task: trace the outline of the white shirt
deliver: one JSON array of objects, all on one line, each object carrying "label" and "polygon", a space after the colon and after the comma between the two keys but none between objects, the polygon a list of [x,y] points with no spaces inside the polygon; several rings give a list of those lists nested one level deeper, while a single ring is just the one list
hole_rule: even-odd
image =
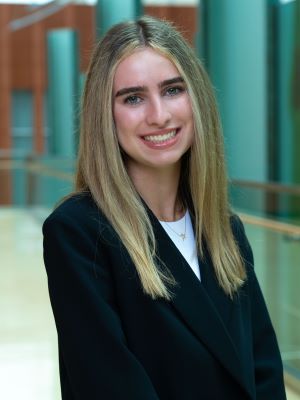
[{"label": "white shirt", "polygon": [[159,221],[166,232],[179,250],[198,278],[201,281],[200,269],[197,255],[195,239],[193,228],[189,212],[187,211],[185,215],[180,219],[176,221],[168,222],[163,221]]}]

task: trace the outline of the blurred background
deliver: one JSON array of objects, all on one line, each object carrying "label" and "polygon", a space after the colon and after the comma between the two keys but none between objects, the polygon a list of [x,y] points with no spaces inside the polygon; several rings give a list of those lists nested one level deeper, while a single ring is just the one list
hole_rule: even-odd
[{"label": "blurred background", "polygon": [[0,399],[56,400],[60,399],[55,327],[48,299],[47,280],[43,265],[41,228],[43,221],[60,198],[71,191],[78,140],[80,97],[91,52],[97,39],[114,23],[146,14],[172,20],[196,50],[206,66],[215,87],[223,124],[229,175],[229,186],[232,205],[242,218],[254,252],[257,274],[267,301],[278,338],[284,364],[288,400],[300,399],[300,98],[300,0],[104,0],[10,1],[0,0],[0,294]]}]

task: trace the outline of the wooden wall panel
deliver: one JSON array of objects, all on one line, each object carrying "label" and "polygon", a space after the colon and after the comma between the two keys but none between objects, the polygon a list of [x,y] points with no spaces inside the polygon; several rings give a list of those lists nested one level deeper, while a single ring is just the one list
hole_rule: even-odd
[{"label": "wooden wall panel", "polygon": [[33,49],[32,45],[30,28],[26,28],[12,33],[11,37],[12,37],[11,59],[12,83],[12,88],[22,90],[28,90],[33,87],[32,82],[31,66],[32,54]]},{"label": "wooden wall panel", "polygon": [[11,171],[7,169],[0,169],[0,206],[6,205],[10,205],[12,202],[12,180]]},{"label": "wooden wall panel", "polygon": [[0,150],[1,150],[7,153],[11,146],[11,137],[10,128],[11,122],[10,118],[11,102],[11,66],[10,62],[11,44],[11,37],[7,28],[10,18],[10,7],[4,4],[0,4]]},{"label": "wooden wall panel", "polygon": [[[10,55],[11,49],[10,34],[7,28],[11,17],[11,10],[9,6],[4,4],[0,4],[0,159],[7,158],[10,156],[9,151],[11,147],[11,131],[10,127],[11,123],[10,119],[11,101],[11,95],[10,91],[11,85],[11,76]],[[7,205],[12,203],[12,190],[11,171],[7,168],[2,169],[0,165],[0,205]]]},{"label": "wooden wall panel", "polygon": [[84,6],[78,6],[73,10],[75,10],[74,19],[75,24],[81,32],[79,42],[81,59],[80,57],[80,68],[82,72],[87,70],[89,64],[91,53],[94,47],[96,39],[95,33],[96,31],[96,20],[95,11],[93,7],[88,8]]},{"label": "wooden wall panel", "polygon": [[31,54],[31,79],[33,87],[33,152],[37,154],[42,154],[44,150],[44,137],[43,104],[45,85],[46,62],[45,58],[46,58],[44,49],[45,47],[45,38],[43,34],[43,28],[40,21],[32,26],[31,35],[32,46],[33,50]]},{"label": "wooden wall panel", "polygon": [[[47,86],[47,32],[52,29],[58,29],[69,28],[77,30],[79,38],[80,69],[83,73],[87,68],[89,62],[90,54],[95,38],[95,26],[94,8],[82,5],[67,5],[54,14],[40,21],[22,29],[10,31],[6,25],[6,33],[10,39],[10,56],[5,58],[8,64],[11,78],[8,88],[9,96],[12,90],[29,90],[33,92],[33,148],[32,150],[34,154],[42,154],[44,149],[43,120],[43,98],[45,90]],[[8,5],[6,6],[10,16],[8,20],[12,21],[28,15],[28,7],[20,5]],[[2,102],[6,108],[6,115],[10,116],[10,107],[7,94]],[[0,148],[3,148],[3,144],[0,137]],[[2,119],[3,113],[1,108],[0,115],[0,119]],[[10,139],[10,131],[5,137]],[[8,132],[9,128],[4,132]]]},{"label": "wooden wall panel", "polygon": [[[47,31],[52,29],[69,28],[77,30],[79,35],[80,57],[80,67],[81,71],[85,71],[89,62],[90,52],[95,39],[94,19],[94,8],[89,6],[77,5],[68,5],[56,13],[46,18],[38,23],[13,32],[11,33],[12,43],[12,56],[11,60],[12,74],[12,88],[19,90],[32,90],[35,86],[35,78],[34,74],[37,73],[40,77],[43,89],[47,86],[46,73],[46,50],[46,39]],[[11,5],[13,18],[19,18],[25,15],[24,6],[16,5]],[[40,26],[37,33],[36,25]],[[35,61],[39,59],[38,63]],[[35,60],[34,64],[31,63]]]}]

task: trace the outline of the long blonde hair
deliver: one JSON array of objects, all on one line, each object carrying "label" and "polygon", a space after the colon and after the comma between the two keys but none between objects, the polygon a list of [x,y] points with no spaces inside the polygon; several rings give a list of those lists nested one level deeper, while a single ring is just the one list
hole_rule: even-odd
[{"label": "long blonde hair", "polygon": [[142,17],[138,21],[121,23],[111,28],[95,48],[87,75],[82,106],[82,120],[76,183],[76,192],[89,191],[97,204],[116,231],[134,263],[144,291],[153,298],[171,299],[172,285],[176,284],[168,269],[159,267],[155,261],[156,255],[156,243],[151,223],[144,206],[126,170],[118,142],[114,122],[112,107],[112,95],[114,74],[119,62],[138,49],[149,47],[161,53],[172,61],[185,81],[191,101],[194,119],[195,139],[191,148],[185,156],[185,165],[188,171],[187,178],[181,180],[179,191],[185,192],[190,199],[190,206],[194,215],[196,241],[199,254],[203,258],[203,242],[205,242],[211,257],[218,283],[231,298],[245,279],[245,271],[242,258],[232,232],[230,224],[230,213],[227,196],[227,183],[222,136],[219,117],[214,96],[209,79],[199,60],[180,34],[170,23],[149,17]]}]

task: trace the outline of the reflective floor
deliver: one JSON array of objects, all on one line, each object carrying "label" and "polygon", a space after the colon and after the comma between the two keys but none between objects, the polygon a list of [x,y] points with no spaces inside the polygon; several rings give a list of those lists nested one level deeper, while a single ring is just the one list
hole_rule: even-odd
[{"label": "reflective floor", "polygon": [[[44,270],[42,258],[42,239],[41,228],[42,222],[48,213],[48,209],[36,208],[31,209],[15,208],[0,208],[0,230],[1,234],[0,247],[1,260],[0,269],[0,373],[0,398],[6,400],[60,400],[55,328],[48,298],[46,274]],[[299,396],[288,389],[288,400],[300,400]],[[249,228],[249,235],[254,239],[262,242],[262,238]]]},{"label": "reflective floor", "polygon": [[42,246],[41,223],[48,211],[38,209],[26,211],[22,209],[9,209],[1,208],[0,213],[0,225],[1,239],[0,243],[1,265],[0,294],[0,395],[1,399],[10,400],[60,400],[59,389],[56,346],[56,333],[48,298],[46,275],[43,265],[42,256]]},{"label": "reflective floor", "polygon": [[300,271],[300,240],[298,238],[253,225],[246,224],[246,231],[254,253],[255,266],[255,270],[261,285],[276,332],[285,368],[289,373],[295,376],[299,381],[300,375],[300,297],[299,293]]}]

